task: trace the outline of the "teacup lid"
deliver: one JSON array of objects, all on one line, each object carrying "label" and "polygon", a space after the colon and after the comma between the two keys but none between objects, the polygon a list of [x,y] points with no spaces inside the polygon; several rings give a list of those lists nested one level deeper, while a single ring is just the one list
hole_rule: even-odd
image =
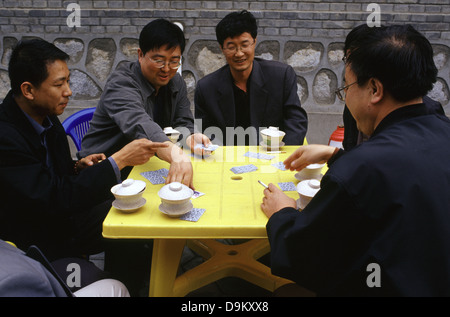
[{"label": "teacup lid", "polygon": [[164,133],[167,134],[180,134],[180,132],[179,131],[174,129],[171,127],[165,127],[163,130]]},{"label": "teacup lid", "polygon": [[310,180],[305,180],[300,182],[297,186],[297,192],[303,196],[312,197],[320,190],[320,181],[316,179],[308,179]]},{"label": "teacup lid", "polygon": [[182,200],[190,198],[193,194],[193,190],[191,189],[187,186],[178,182],[173,182],[171,183],[166,185],[161,188],[158,193],[159,197],[166,200],[171,201],[175,201]]},{"label": "teacup lid", "polygon": [[324,168],[322,167],[326,164],[325,163],[321,164],[315,163],[314,164],[310,164],[307,166],[305,167],[308,169],[315,169]]},{"label": "teacup lid", "polygon": [[120,184],[114,186],[113,189],[113,193],[119,195],[134,195],[140,192],[145,189],[146,185],[145,181],[131,179],[127,179]]},{"label": "teacup lid", "polygon": [[270,136],[277,137],[284,136],[285,134],[285,132],[279,130],[278,127],[277,127],[269,126],[271,127],[261,130],[261,134],[267,135]]}]

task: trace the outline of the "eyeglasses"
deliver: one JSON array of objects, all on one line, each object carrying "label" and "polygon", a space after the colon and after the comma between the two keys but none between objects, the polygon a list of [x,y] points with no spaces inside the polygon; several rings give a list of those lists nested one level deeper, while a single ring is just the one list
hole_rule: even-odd
[{"label": "eyeglasses", "polygon": [[247,52],[251,50],[251,48],[255,43],[255,41],[252,42],[254,43],[245,43],[239,46],[232,45],[226,46],[228,47],[223,48],[224,53],[228,55],[233,55],[235,54],[239,51],[243,52]]},{"label": "eyeglasses", "polygon": [[356,81],[350,84],[337,89],[335,92],[336,96],[342,101],[345,101],[346,93],[346,92],[348,88],[358,82]]},{"label": "eyeglasses", "polygon": [[151,58],[147,56],[148,59],[153,63],[154,63],[156,68],[161,68],[165,67],[166,63],[170,66],[168,67],[175,70],[178,69],[180,67],[182,62],[181,59],[178,61],[171,61],[167,62],[163,60],[154,60]]}]

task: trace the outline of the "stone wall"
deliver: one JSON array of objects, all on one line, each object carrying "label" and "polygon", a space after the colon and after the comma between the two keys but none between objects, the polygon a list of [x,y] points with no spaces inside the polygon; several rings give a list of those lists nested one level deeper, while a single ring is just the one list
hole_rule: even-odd
[{"label": "stone wall", "polygon": [[[30,0],[18,1],[0,0],[0,100],[9,89],[7,66],[11,49],[17,41],[23,38],[38,37],[51,41],[69,54],[73,95],[69,105],[61,120],[81,108],[95,106],[110,73],[123,61],[136,59],[139,33],[143,26],[154,18],[165,18],[182,24],[187,40],[182,69],[192,102],[196,82],[205,75],[222,66],[225,62],[215,38],[215,26],[228,12],[246,9],[252,12],[258,20],[259,32],[255,55],[265,58],[282,61],[293,66],[298,76],[298,94],[309,116],[309,130],[307,135],[309,142],[326,143],[330,134],[341,121],[343,103],[335,97],[334,90],[341,85],[343,76],[342,49],[346,34],[356,25],[375,21],[374,14],[379,12],[382,24],[411,23],[429,39],[434,47],[436,64],[439,70],[438,81],[429,95],[443,104],[446,113],[450,116],[450,7],[449,0],[377,0],[379,11],[374,12],[368,8],[370,0],[345,0],[341,1],[323,0],[291,1],[115,1],[72,1]],[[75,11],[69,7],[76,3]]]}]

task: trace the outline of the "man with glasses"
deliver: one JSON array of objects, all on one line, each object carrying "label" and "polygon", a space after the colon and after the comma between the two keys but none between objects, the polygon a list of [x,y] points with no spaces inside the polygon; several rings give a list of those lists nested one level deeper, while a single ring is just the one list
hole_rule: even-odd
[{"label": "man with glasses", "polygon": [[[193,116],[187,96],[187,89],[184,81],[177,71],[181,64],[182,56],[185,46],[185,38],[181,29],[175,24],[163,19],[157,19],[147,24],[140,33],[138,55],[138,61],[121,63],[108,80],[91,122],[89,130],[82,142],[81,156],[100,151],[107,155],[132,140],[140,138],[146,138],[154,141],[167,143],[169,147],[159,149],[155,155],[171,164],[166,182],[179,181],[193,188],[193,172],[189,157],[176,145],[172,143],[163,131],[164,127],[174,127],[182,132],[184,142],[193,149],[196,143],[210,144],[209,139],[200,134],[194,134],[194,123]],[[131,170],[131,167],[123,170],[122,177],[124,180]],[[196,151],[203,154],[201,149]]]},{"label": "man with glasses", "polygon": [[[365,35],[353,40],[346,51],[345,70],[345,86],[340,91],[359,130],[370,138],[335,160],[321,181],[321,189],[300,213],[294,201],[272,184],[265,190],[261,208],[268,217],[267,231],[271,247],[271,264],[273,273],[292,280],[321,296],[448,296],[450,292],[450,198],[447,193],[450,186],[450,121],[447,117],[430,112],[422,100],[436,81],[438,71],[434,63],[432,46],[426,38],[409,25],[395,25],[387,27],[366,28]],[[284,162],[287,168],[298,169],[307,159],[300,150]]]},{"label": "man with glasses", "polygon": [[[216,36],[227,62],[225,66],[199,80],[195,94],[195,117],[200,120],[203,131],[209,136],[214,134],[218,143],[233,145],[241,144],[254,145],[259,144],[259,129],[264,127],[275,126],[286,133],[283,141],[288,145],[302,145],[307,129],[307,114],[301,106],[297,91],[297,77],[292,67],[276,61],[271,61],[255,58],[255,49],[257,41],[257,23],[252,13],[245,11],[230,13],[221,20],[216,27]],[[244,135],[245,139],[238,135],[239,131],[245,131],[248,136]]]}]

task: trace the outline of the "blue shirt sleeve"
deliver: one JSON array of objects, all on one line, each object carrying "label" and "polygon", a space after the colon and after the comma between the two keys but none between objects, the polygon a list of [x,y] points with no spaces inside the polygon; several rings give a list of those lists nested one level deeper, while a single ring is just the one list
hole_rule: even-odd
[{"label": "blue shirt sleeve", "polygon": [[120,171],[117,164],[113,158],[112,157],[108,157],[108,159],[110,162],[114,170],[117,180],[118,183],[120,183],[122,182],[121,177]]}]

